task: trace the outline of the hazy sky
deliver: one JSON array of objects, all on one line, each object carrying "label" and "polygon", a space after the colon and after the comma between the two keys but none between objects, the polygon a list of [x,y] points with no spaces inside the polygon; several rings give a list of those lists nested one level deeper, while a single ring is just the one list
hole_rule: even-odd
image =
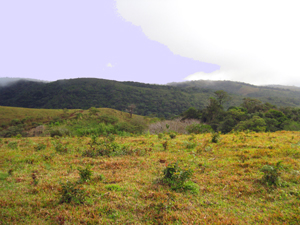
[{"label": "hazy sky", "polygon": [[0,1],[0,77],[21,77],[48,80],[66,79],[81,77],[92,77],[124,81],[126,80],[162,84],[167,82],[202,79],[243,81],[254,84],[279,84],[300,85],[300,75],[298,71],[300,40],[298,25],[300,18],[298,1],[290,0],[286,1],[254,0],[250,1],[238,0],[118,0],[91,0],[87,1],[77,0],[16,0],[12,1]]}]

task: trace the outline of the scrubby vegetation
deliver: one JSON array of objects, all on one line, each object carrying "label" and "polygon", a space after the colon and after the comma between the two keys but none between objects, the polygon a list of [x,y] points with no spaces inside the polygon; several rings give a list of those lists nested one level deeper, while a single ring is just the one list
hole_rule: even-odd
[{"label": "scrubby vegetation", "polygon": [[168,133],[138,135],[128,137],[111,134],[103,137],[95,135],[80,137],[32,137],[4,138],[0,139],[0,216],[2,224],[300,224],[300,218],[300,141],[299,132],[287,131],[279,131],[272,133],[240,132],[236,131],[228,134],[177,134],[172,138]]},{"label": "scrubby vegetation", "polygon": [[175,119],[169,120],[139,116],[132,113],[93,107],[87,110],[56,110],[49,112],[42,110],[29,110],[20,108],[0,107],[3,114],[1,121],[0,140],[0,216],[2,224],[300,224],[300,155],[299,110],[295,108],[280,108],[252,99],[244,99],[242,105],[225,110],[223,104],[229,98],[226,92],[217,91],[207,107],[201,110],[191,108]]}]

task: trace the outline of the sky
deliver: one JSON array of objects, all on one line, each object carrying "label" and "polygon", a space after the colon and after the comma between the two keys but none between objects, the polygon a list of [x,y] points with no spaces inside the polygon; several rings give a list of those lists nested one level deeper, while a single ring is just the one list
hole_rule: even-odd
[{"label": "sky", "polygon": [[249,1],[241,0],[107,0],[91,0],[87,1],[75,0],[16,0],[12,1],[0,1],[0,77],[16,77],[46,80],[50,81],[82,77],[91,77],[122,81],[131,81],[161,84],[191,80],[234,80],[259,85],[265,84],[300,85],[299,63],[300,37],[297,24],[300,18],[298,2],[293,0],[284,1],[256,0]]}]

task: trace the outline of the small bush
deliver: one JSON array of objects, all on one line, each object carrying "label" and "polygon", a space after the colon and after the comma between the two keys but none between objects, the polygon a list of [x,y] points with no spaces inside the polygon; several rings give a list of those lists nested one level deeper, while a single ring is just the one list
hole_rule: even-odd
[{"label": "small bush", "polygon": [[87,149],[89,150],[85,150],[82,154],[83,157],[87,157],[94,158],[98,156],[97,152],[93,149]]},{"label": "small bush", "polygon": [[67,147],[66,147],[61,143],[56,143],[55,146],[56,153],[57,152],[61,154],[69,152],[68,151]]},{"label": "small bush", "polygon": [[86,194],[83,188],[76,183],[72,183],[68,181],[65,183],[61,183],[61,188],[59,192],[61,196],[59,202],[60,203],[71,203],[80,204],[84,203],[86,195]]},{"label": "small bush", "polygon": [[169,135],[171,139],[172,139],[176,138],[176,134],[174,133],[170,133]]},{"label": "small bush", "polygon": [[220,138],[220,134],[216,132],[217,133],[213,133],[212,136],[212,140],[210,140],[214,143],[218,143],[218,142]]},{"label": "small bush", "polygon": [[103,115],[99,116],[99,118],[100,122],[107,124],[115,124],[120,120],[116,117],[111,115]]},{"label": "small bush", "polygon": [[185,145],[187,149],[192,149],[196,147],[198,145],[196,143],[192,142],[185,142]]},{"label": "small bush", "polygon": [[64,128],[58,128],[50,130],[50,135],[51,137],[60,136],[58,137],[66,136],[70,135],[70,131],[68,129]]},{"label": "small bush", "polygon": [[213,130],[210,125],[208,125],[195,123],[193,124],[192,124],[186,127],[187,132],[190,134],[197,134],[206,133],[213,132]]},{"label": "small bush", "polygon": [[165,151],[168,149],[168,142],[166,141],[162,143],[163,147]]},{"label": "small bush", "polygon": [[115,136],[116,135],[110,134],[106,137],[106,141],[111,143],[115,141]]},{"label": "small bush", "polygon": [[105,180],[105,176],[102,174],[98,175],[94,178],[94,180],[99,181],[104,181]]},{"label": "small bush", "polygon": [[115,125],[116,129],[120,131],[124,131],[130,133],[135,133],[135,131],[136,131],[134,126],[132,124],[125,122],[119,122],[119,123]]},{"label": "small bush", "polygon": [[92,173],[92,169],[91,171],[90,167],[86,167],[85,169],[80,168],[76,169],[79,171],[80,177],[80,182],[89,182],[91,179]]},{"label": "small bush", "polygon": [[266,184],[270,186],[279,186],[280,184],[280,174],[279,170],[282,168],[281,165],[281,161],[279,162],[277,162],[275,166],[268,165],[264,165],[261,169],[260,171],[264,173],[264,174],[261,180],[262,182],[262,183]]},{"label": "small bush", "polygon": [[179,167],[177,162],[175,163],[170,164],[164,169],[163,173],[164,175],[162,179],[162,182],[170,186],[172,190],[186,191],[187,190],[191,189],[190,184],[185,182],[189,181],[193,174],[192,170],[188,169],[183,169]]},{"label": "small bush", "polygon": [[46,149],[46,145],[42,143],[40,143],[33,148],[37,151],[38,151]]}]

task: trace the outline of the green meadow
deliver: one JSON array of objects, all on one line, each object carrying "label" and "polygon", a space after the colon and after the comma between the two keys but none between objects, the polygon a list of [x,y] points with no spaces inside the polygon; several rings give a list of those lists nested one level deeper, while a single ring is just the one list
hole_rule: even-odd
[{"label": "green meadow", "polygon": [[1,224],[300,224],[300,132],[281,131],[273,133],[233,132],[225,135],[199,134],[184,135],[169,133],[122,136],[117,135],[72,137],[68,136],[25,137],[0,138],[0,210]]}]

